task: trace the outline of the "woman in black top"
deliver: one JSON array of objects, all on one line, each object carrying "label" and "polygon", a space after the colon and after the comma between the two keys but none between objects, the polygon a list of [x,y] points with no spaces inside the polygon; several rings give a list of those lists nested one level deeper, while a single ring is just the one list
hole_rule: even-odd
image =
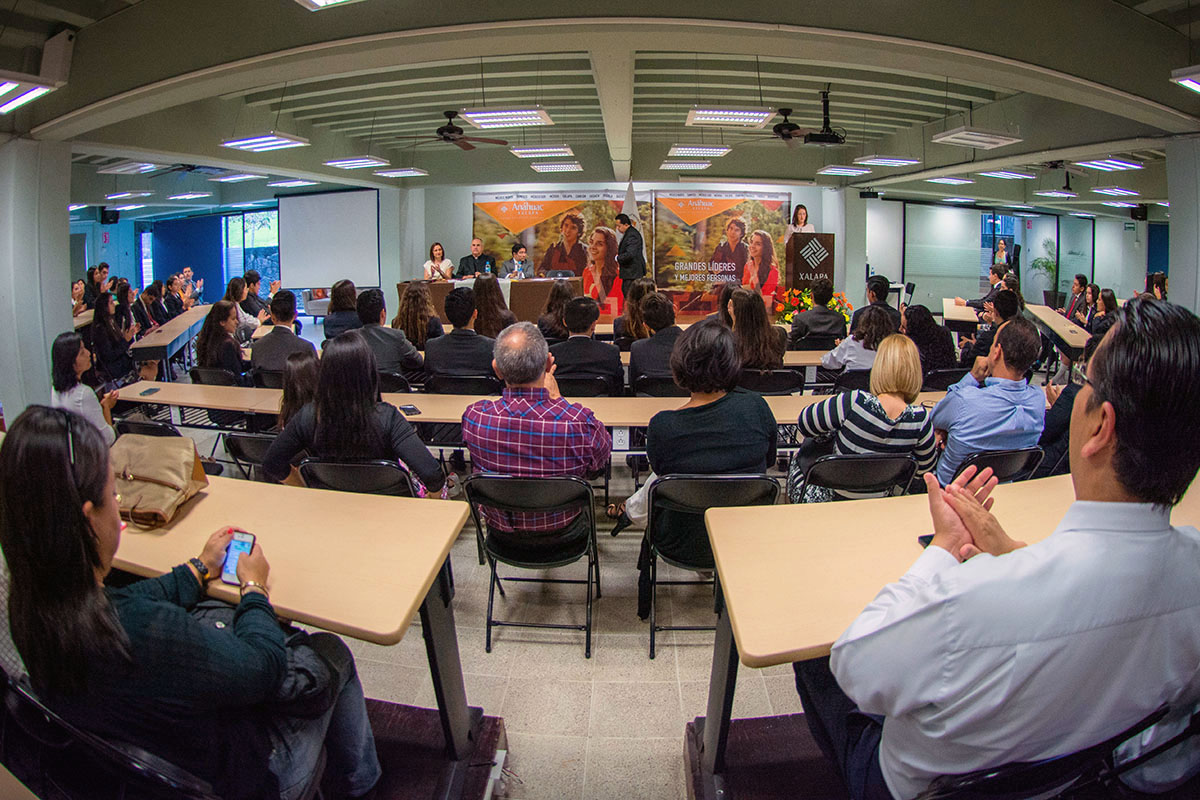
[{"label": "woman in black top", "polygon": [[315,399],[292,418],[269,449],[263,464],[264,473],[269,479],[280,481],[288,477],[293,459],[304,450],[316,457],[344,460],[379,459],[399,461],[431,491],[439,491],[446,481],[443,471],[397,408],[381,401],[375,357],[362,335],[356,332],[349,332],[329,342],[322,355]]},{"label": "woman in black top", "polygon": [[136,297],[136,290],[132,288],[127,279],[121,278],[116,281],[114,290],[115,304],[113,316],[117,326],[122,332],[128,331],[136,321],[133,316],[132,305]]},{"label": "woman in black top", "polygon": [[113,313],[111,294],[105,292],[98,295],[95,304],[92,328],[92,340],[96,355],[97,364],[107,381],[120,381],[133,371],[134,364],[130,348],[130,342],[139,330],[136,324],[123,331]]},{"label": "woman in black top", "polygon": [[97,736],[122,740],[168,760],[212,785],[214,795],[233,800],[296,795],[312,779],[323,744],[328,756],[325,774],[343,793],[359,797],[370,790],[381,774],[360,685],[347,647],[331,634],[315,634],[305,640],[337,669],[311,673],[317,690],[328,689],[325,709],[308,702],[303,719],[288,714],[287,686],[294,686],[285,631],[275,615],[267,591],[269,568],[260,544],[239,559],[237,575],[242,585],[238,608],[222,608],[228,623],[220,626],[196,612],[207,581],[219,575],[233,528],[223,527],[211,536],[197,557],[166,574],[114,589],[103,585],[120,542],[122,526],[108,451],[95,427],[71,412],[32,405],[14,421],[0,454],[0,541],[11,575],[5,638],[10,633],[40,699],[70,722]]},{"label": "woman in black top", "polygon": [[251,386],[248,373],[249,363],[242,358],[241,351],[234,338],[238,327],[238,320],[235,304],[225,299],[213,304],[197,338],[196,347],[197,356],[200,367],[222,369],[231,372],[240,385]]},{"label": "woman in black top", "polygon": [[150,311],[153,322],[158,325],[162,325],[169,321],[171,317],[166,308],[163,299],[166,290],[161,280],[155,280],[147,290],[153,289],[152,297],[154,298],[150,308]]},{"label": "woman in black top", "polygon": [[1115,313],[1118,309],[1115,293],[1111,289],[1105,288],[1099,292],[1097,304],[1087,327],[1089,333],[1102,337],[1116,321]]},{"label": "woman in black top", "polygon": [[745,370],[766,370],[782,368],[787,342],[787,334],[785,330],[770,324],[761,297],[756,293],[740,288],[732,292],[727,304],[739,356]]},{"label": "woman in black top", "polygon": [[488,274],[475,279],[473,287],[478,315],[475,324],[475,330],[479,335],[494,338],[505,328],[517,321],[514,314],[507,307],[498,279],[494,275]]},{"label": "woman in black top", "polygon": [[355,284],[347,279],[339,281],[333,285],[327,315],[324,320],[324,332],[327,341],[335,338],[344,332],[362,327],[362,323],[357,314],[357,290]]},{"label": "woman in black top", "polygon": [[567,280],[559,279],[552,285],[543,311],[537,323],[538,329],[549,342],[564,341],[571,336],[563,321],[563,316],[566,306],[574,296],[570,284]]},{"label": "woman in black top", "polygon": [[927,374],[933,370],[957,368],[957,364],[952,336],[946,328],[937,324],[928,308],[922,305],[905,306],[902,316],[901,332],[907,335],[917,346],[923,374]]}]

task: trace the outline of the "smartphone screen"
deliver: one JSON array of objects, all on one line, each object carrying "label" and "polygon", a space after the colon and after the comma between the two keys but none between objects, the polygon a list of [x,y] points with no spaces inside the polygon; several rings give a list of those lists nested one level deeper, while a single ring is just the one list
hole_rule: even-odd
[{"label": "smartphone screen", "polygon": [[139,393],[139,396],[146,396],[151,395],[161,390],[157,387],[151,387]]},{"label": "smartphone screen", "polygon": [[406,417],[407,416],[419,415],[422,412],[415,405],[405,404],[398,407]]},{"label": "smartphone screen", "polygon": [[234,585],[241,585],[237,575],[237,564],[241,555],[250,552],[254,546],[255,538],[254,534],[239,530],[234,533],[232,541],[227,547],[226,556],[222,570],[221,578],[223,582]]}]

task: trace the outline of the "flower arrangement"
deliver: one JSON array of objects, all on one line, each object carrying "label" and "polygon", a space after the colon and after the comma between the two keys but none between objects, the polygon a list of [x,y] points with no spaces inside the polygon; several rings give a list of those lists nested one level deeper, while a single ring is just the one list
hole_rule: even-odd
[{"label": "flower arrangement", "polygon": [[[793,289],[777,293],[775,309],[777,322],[783,324],[790,325],[796,314],[810,309],[813,305],[813,298],[811,288],[801,290]],[[853,308],[843,293],[835,292],[832,300],[829,304],[829,308],[839,312],[849,325]]]}]

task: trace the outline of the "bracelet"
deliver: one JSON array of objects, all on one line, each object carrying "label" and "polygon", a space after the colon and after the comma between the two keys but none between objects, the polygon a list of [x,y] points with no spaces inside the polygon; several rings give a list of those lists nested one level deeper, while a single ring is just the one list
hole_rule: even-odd
[{"label": "bracelet", "polygon": [[240,586],[240,596],[244,597],[246,593],[247,589],[258,589],[266,598],[269,602],[270,597],[269,592],[266,586],[255,581],[247,581]]}]

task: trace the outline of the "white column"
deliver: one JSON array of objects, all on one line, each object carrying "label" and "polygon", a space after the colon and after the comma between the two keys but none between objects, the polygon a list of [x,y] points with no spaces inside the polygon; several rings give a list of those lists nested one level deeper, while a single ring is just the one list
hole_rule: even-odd
[{"label": "white column", "polygon": [[1175,139],[1167,144],[1167,170],[1170,207],[1169,246],[1169,296],[1171,301],[1195,311],[1200,308],[1200,221],[1200,139]]},{"label": "white column", "polygon": [[821,233],[831,233],[835,235],[834,259],[835,268],[833,278],[836,291],[841,291],[845,285],[846,259],[845,189],[822,189],[821,194]]},{"label": "white column", "polygon": [[857,189],[843,190],[845,212],[844,221],[845,240],[844,273],[844,283],[838,285],[855,309],[865,304],[866,266],[870,255],[867,251],[867,201],[860,198]]},{"label": "white column", "polygon": [[6,333],[0,340],[0,401],[9,424],[27,405],[48,402],[50,394],[50,345],[57,334],[71,329],[68,212],[71,160],[69,143],[14,139],[0,145],[0,314]]}]

